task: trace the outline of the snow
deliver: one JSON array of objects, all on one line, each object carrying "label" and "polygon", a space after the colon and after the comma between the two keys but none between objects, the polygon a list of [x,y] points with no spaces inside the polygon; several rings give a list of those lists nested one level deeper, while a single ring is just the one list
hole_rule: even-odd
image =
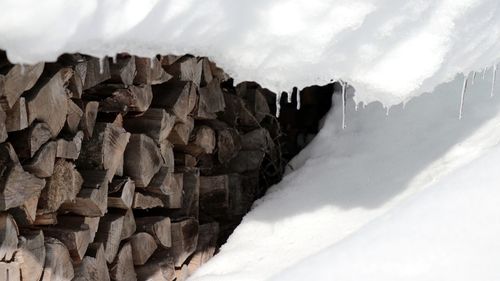
[{"label": "snow", "polygon": [[237,81],[248,80],[256,81],[276,92],[290,91],[294,85],[300,88],[309,85],[327,83],[333,78],[342,78],[357,88],[356,101],[367,103],[378,100],[388,107],[397,104],[423,92],[430,91],[438,84],[453,79],[456,73],[478,70],[499,61],[500,2],[496,0],[325,0],[321,1],[299,0],[255,0],[251,1],[215,0],[210,1],[194,0],[71,0],[1,0],[0,5],[0,48],[8,51],[8,58],[15,62],[26,63],[55,60],[63,52],[80,52],[102,57],[124,51],[148,57],[161,53],[190,53],[209,56],[231,74]]},{"label": "snow", "polygon": [[[381,103],[372,103],[355,111],[351,88],[347,89],[346,115],[349,121],[346,128],[342,130],[342,107],[338,106],[327,116],[324,126],[313,142],[290,163],[294,169],[262,199],[258,202],[222,248],[220,253],[194,274],[190,281],[259,280],[456,280],[498,280],[500,270],[496,263],[500,258],[500,196],[498,166],[500,162],[500,95],[490,96],[492,69],[489,69],[485,80],[477,80],[467,87],[462,119],[458,118],[464,76],[458,74],[453,81],[439,85],[433,93],[426,93],[409,101],[406,105],[393,106],[388,117]],[[335,93],[334,104],[341,105],[341,93]]]}]

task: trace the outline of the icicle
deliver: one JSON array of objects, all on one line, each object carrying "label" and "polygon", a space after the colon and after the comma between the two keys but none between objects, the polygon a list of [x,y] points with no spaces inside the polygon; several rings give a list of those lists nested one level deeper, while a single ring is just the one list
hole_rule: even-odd
[{"label": "icicle", "polygon": [[482,74],[482,78],[484,81],[485,78],[486,68],[483,68]]},{"label": "icicle", "polygon": [[104,72],[104,59],[106,58],[102,57],[99,59],[100,73],[101,74],[105,73]]},{"label": "icicle", "polygon": [[496,78],[497,67],[496,63],[493,68],[493,70],[492,83],[490,96],[493,97],[494,95],[495,82]]},{"label": "icicle", "polygon": [[388,107],[390,106],[386,107],[386,116],[389,116],[390,107]]},{"label": "icicle", "polygon": [[154,69],[155,65],[153,62],[155,61],[156,57],[157,56],[152,56],[150,60],[151,60],[150,67],[152,69]]},{"label": "icicle", "polygon": [[357,113],[358,109],[358,103],[355,103],[355,110]]},{"label": "icicle", "polygon": [[467,76],[465,76],[464,79],[463,86],[461,94],[460,106],[459,113],[459,120],[463,119],[462,118],[463,109],[464,101],[464,97],[466,92],[467,86]]},{"label": "icicle", "polygon": [[473,71],[471,83],[471,85],[474,85],[476,74],[476,73],[477,72]]},{"label": "icicle", "polygon": [[299,110],[301,105],[300,92],[298,92],[297,95],[297,97],[296,110]]},{"label": "icicle", "polygon": [[280,109],[281,109],[280,105],[281,95],[282,97],[282,92],[278,92],[276,95],[276,117],[279,117],[280,113]]},{"label": "icicle", "polygon": [[114,65],[115,64],[117,63],[117,58],[118,54],[114,54],[116,55],[112,57],[112,61]]},{"label": "icicle", "polygon": [[341,83],[342,87],[342,129],[345,129],[346,127],[346,111],[345,113],[346,105],[346,83],[342,81]]}]

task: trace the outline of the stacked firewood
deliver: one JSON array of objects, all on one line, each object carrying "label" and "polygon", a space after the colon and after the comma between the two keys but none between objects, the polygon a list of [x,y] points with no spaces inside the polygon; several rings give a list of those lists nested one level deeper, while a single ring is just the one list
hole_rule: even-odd
[{"label": "stacked firewood", "polygon": [[10,64],[0,51],[0,280],[44,281],[55,280],[182,280],[213,256],[220,242],[224,240],[259,196],[281,176],[279,144],[275,141],[279,135],[274,94],[253,83],[242,83],[234,87],[230,78],[210,60],[189,55],[143,58],[121,54],[112,59],[100,59],[78,54],[65,54],[54,63],[44,63],[28,66]]}]

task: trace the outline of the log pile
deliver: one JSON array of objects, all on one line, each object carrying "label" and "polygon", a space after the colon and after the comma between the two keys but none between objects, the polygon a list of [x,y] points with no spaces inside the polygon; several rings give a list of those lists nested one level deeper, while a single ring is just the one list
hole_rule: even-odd
[{"label": "log pile", "polygon": [[0,52],[0,280],[18,281],[85,280],[183,280],[215,254],[218,246],[224,241],[258,197],[281,176],[279,134],[274,94],[254,83],[242,83],[234,87],[229,76],[207,58],[188,55],[144,58],[121,54],[112,59],[100,59],[78,54],[65,54],[53,63],[41,63],[31,66],[11,65]]}]

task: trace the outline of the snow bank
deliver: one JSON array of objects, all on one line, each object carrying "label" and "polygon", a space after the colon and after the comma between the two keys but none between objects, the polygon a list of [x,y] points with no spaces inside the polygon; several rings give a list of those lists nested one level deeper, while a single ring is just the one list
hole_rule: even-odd
[{"label": "snow bank", "polygon": [[432,90],[435,85],[452,79],[455,74],[492,65],[499,56],[500,16],[500,2],[496,0],[426,0],[410,1],[388,0],[327,0],[321,1],[299,0],[254,0],[250,1],[216,0],[209,1],[195,0],[176,1],[172,0],[43,0],[1,0],[0,5],[0,48],[8,51],[9,59],[15,62],[30,63],[53,60],[63,52],[82,52],[98,56],[111,55],[125,51],[144,56],[152,56],[158,53],[191,53],[210,56],[239,81],[254,80],[277,92],[297,86],[326,83],[333,78],[344,78],[357,87],[356,100],[367,103],[377,99],[387,106],[396,104],[424,91]]},{"label": "snow bank", "polygon": [[[485,80],[478,74],[473,84],[470,75],[462,121],[458,119],[463,76],[458,76],[451,82],[439,85],[433,93],[424,94],[409,101],[404,108],[400,105],[390,109],[389,116],[380,103],[373,103],[356,111],[352,97],[348,100],[346,120],[347,128],[342,130],[341,106],[337,106],[329,115],[321,132],[291,163],[295,170],[291,172],[263,198],[245,218],[218,255],[195,274],[191,280],[198,281],[268,280],[274,276],[279,280],[494,280],[486,278],[500,273],[497,267],[492,268],[493,260],[499,260],[500,212],[497,164],[479,165],[459,178],[455,174],[444,177],[459,167],[472,161],[493,147],[498,151],[500,139],[500,91],[490,98],[491,70],[485,73]],[[485,274],[472,279],[462,272],[477,273],[484,270]],[[340,94],[336,94],[333,101],[339,104]],[[461,175],[468,167],[456,172]],[[475,268],[466,267],[467,261]],[[487,252],[487,245],[491,246],[491,252]],[[314,256],[319,250],[325,253]]]}]

